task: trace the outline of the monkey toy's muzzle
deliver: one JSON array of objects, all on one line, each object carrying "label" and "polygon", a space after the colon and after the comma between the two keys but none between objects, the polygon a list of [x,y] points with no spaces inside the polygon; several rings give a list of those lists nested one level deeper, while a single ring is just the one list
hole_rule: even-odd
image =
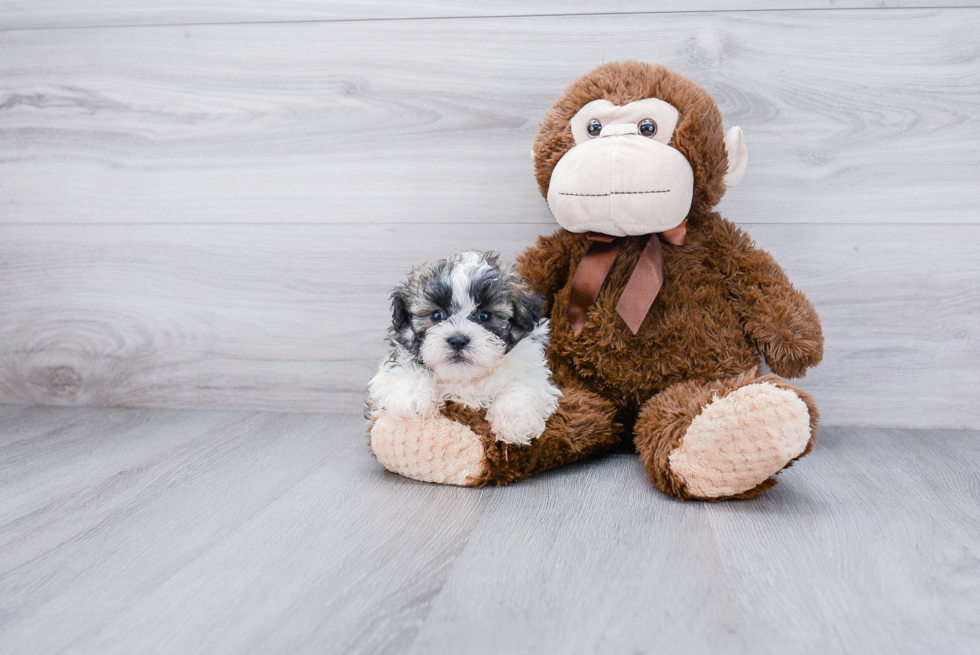
[{"label": "monkey toy's muzzle", "polygon": [[666,231],[679,225],[686,218],[691,206],[694,184],[693,170],[686,158],[674,148],[638,134],[636,124],[613,124],[603,127],[601,136],[572,147],[559,161],[552,172],[547,200],[550,208],[558,223],[567,230],[578,233],[592,231],[614,236],[642,235]]}]

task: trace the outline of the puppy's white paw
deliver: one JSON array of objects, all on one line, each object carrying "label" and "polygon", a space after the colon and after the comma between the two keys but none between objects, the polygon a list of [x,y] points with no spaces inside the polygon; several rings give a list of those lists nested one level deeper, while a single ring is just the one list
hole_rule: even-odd
[{"label": "puppy's white paw", "polygon": [[491,426],[491,431],[497,441],[517,445],[526,445],[541,435],[545,428],[545,418],[535,409],[520,405],[511,404],[502,406],[496,403],[487,412],[487,419]]},{"label": "puppy's white paw", "polygon": [[390,390],[383,402],[383,408],[394,418],[404,420],[422,420],[435,417],[438,413],[439,403],[431,386],[423,384],[400,387]]}]

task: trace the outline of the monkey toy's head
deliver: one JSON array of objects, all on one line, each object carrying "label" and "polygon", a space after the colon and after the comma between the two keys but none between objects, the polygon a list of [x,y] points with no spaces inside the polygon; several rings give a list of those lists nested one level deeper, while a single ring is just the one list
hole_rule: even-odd
[{"label": "monkey toy's head", "polygon": [[664,232],[682,224],[688,216],[701,215],[718,203],[726,188],[740,182],[748,159],[741,129],[735,126],[725,133],[718,107],[704,89],[688,79],[661,66],[634,61],[607,63],[575,81],[547,112],[534,144],[534,161],[538,185],[559,225],[572,232],[597,232],[616,237]]}]

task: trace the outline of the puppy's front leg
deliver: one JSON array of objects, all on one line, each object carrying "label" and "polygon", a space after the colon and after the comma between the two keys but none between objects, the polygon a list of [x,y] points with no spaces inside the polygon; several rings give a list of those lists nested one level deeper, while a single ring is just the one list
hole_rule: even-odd
[{"label": "puppy's front leg", "polygon": [[492,403],[486,414],[487,419],[491,426],[491,431],[497,440],[508,444],[527,445],[542,434],[546,426],[546,420],[554,411],[554,406],[542,408],[541,403],[534,403],[532,394],[512,391],[498,396]]},{"label": "puppy's front leg", "polygon": [[409,420],[421,420],[436,416],[440,407],[440,400],[430,374],[422,367],[392,362],[387,362],[369,383],[369,404],[375,416],[383,410],[394,418]]}]

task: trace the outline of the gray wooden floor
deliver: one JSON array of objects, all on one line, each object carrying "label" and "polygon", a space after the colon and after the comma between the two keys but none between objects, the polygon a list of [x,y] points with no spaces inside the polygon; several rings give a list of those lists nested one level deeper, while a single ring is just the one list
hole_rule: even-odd
[{"label": "gray wooden floor", "polygon": [[0,653],[412,652],[417,653],[769,653],[976,653],[980,639],[980,432],[826,427],[815,453],[781,476],[782,484],[760,500],[713,505],[676,502],[652,490],[634,456],[614,455],[498,489],[468,490],[419,483],[387,473],[366,452],[360,417],[346,415],[1,406],[0,419]]}]

